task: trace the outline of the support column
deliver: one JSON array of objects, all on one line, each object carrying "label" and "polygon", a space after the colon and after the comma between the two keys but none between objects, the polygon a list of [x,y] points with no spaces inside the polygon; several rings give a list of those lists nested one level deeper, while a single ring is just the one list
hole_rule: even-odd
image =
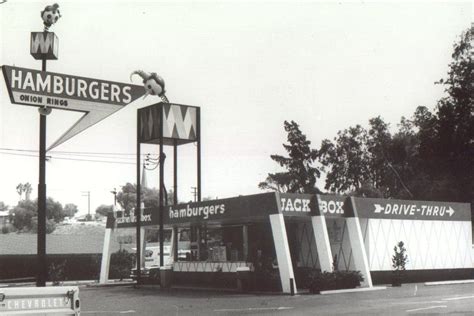
[{"label": "support column", "polygon": [[316,195],[316,201],[313,214],[311,217],[312,227],[316,245],[321,271],[324,272],[324,271],[331,272],[333,271],[333,266],[332,262],[333,260],[331,248],[324,214],[319,208],[319,195]]},{"label": "support column", "polygon": [[143,227],[141,227],[140,232],[140,246],[141,252],[140,250],[141,256],[141,269],[143,270],[145,267],[145,252],[146,248],[145,233],[145,228]]},{"label": "support column", "polygon": [[347,229],[349,234],[349,238],[351,246],[355,269],[361,272],[362,276],[363,276],[365,281],[361,282],[361,286],[372,287],[372,281],[369,266],[368,259],[365,247],[364,242],[357,211],[354,199],[354,197],[349,197],[345,200],[344,207],[344,215],[346,218]]},{"label": "support column", "polygon": [[196,125],[197,139],[197,201],[200,202],[201,200],[202,194],[201,181],[201,134],[200,113],[200,108],[197,108],[196,117],[196,121],[197,127]]},{"label": "support column", "polygon": [[105,232],[103,248],[102,254],[101,265],[100,275],[99,282],[101,284],[105,284],[108,282],[109,268],[110,267],[111,247],[110,247],[113,234],[113,229],[111,228],[106,228]]},{"label": "support column", "polygon": [[284,219],[282,214],[273,214],[269,215],[272,231],[275,249],[277,256],[280,278],[281,280],[282,292],[287,293],[291,293],[291,285],[290,281],[292,279],[294,288],[294,293],[296,293],[296,285],[291,257],[289,247]]},{"label": "support column", "polygon": [[248,259],[248,225],[243,225],[242,229],[243,239],[243,261],[247,261]]},{"label": "support column", "polygon": [[[48,272],[46,256],[46,202],[47,198],[46,187],[46,129],[47,123],[46,116],[47,114],[40,111],[39,134],[39,171],[38,194],[37,204],[38,208],[37,221],[37,262],[36,285],[38,287],[44,287],[48,278]],[[42,59],[42,71],[46,72],[46,59]]]},{"label": "support column", "polygon": [[141,283],[141,261],[142,256],[141,251],[141,193],[141,179],[140,175],[141,159],[140,134],[141,130],[141,122],[138,110],[137,112],[137,146],[136,153],[137,157],[136,166],[136,201],[135,213],[136,221],[136,244],[137,252],[136,250],[137,270],[137,284],[140,285]]},{"label": "support column", "polygon": [[104,238],[103,250],[102,252],[101,265],[99,281],[100,284],[106,284],[108,281],[109,272],[110,268],[111,248],[111,243],[113,239],[114,234],[114,230],[116,227],[116,216],[117,212],[116,207],[114,202],[113,211],[108,213],[107,217],[106,228]]},{"label": "support column", "polygon": [[178,147],[177,143],[177,139],[174,139],[173,148],[173,203],[174,205],[178,204],[178,166],[177,157],[178,153],[177,148]]},{"label": "support column", "polygon": [[177,227],[172,227],[171,238],[171,245],[170,256],[171,260],[173,263],[177,261],[178,255],[177,257],[178,252],[177,245]]}]

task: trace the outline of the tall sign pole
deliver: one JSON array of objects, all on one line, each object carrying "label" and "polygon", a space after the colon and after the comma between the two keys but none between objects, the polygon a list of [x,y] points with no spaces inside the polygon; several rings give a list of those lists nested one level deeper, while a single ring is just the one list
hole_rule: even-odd
[{"label": "tall sign pole", "polygon": [[[36,285],[38,287],[44,287],[48,278],[47,264],[46,259],[46,130],[47,122],[46,117],[52,110],[47,107],[39,108],[40,118],[39,124],[40,128],[39,133],[39,172],[38,195],[37,248],[37,261],[38,259]],[[59,10],[59,6],[56,4],[46,7],[41,13],[44,26],[44,32],[31,32],[30,54],[36,59],[42,61],[42,72],[46,73],[46,61],[49,59],[56,60],[58,57],[58,40],[55,34],[48,31],[51,26],[58,21],[61,16]]]},{"label": "tall sign pole", "polygon": [[[164,267],[164,228],[163,221],[164,203],[163,198],[164,200],[164,164],[165,158],[163,148],[163,130],[161,127],[159,134],[159,153],[160,151],[159,158],[160,160],[159,169],[159,223],[160,255],[160,267]],[[161,113],[160,117],[159,115],[160,123],[159,121],[160,126],[163,126],[163,113]]]},{"label": "tall sign pole", "polygon": [[139,116],[137,114],[137,157],[136,166],[137,180],[136,199],[137,203],[135,208],[136,228],[136,246],[137,252],[136,250],[137,274],[137,285],[141,285],[141,223],[141,183],[140,170],[141,164],[140,166],[141,160],[141,144],[139,140],[140,136],[141,126],[141,121]]},{"label": "tall sign pole", "polygon": [[197,198],[200,203],[202,197],[201,182],[201,134],[200,113],[200,108],[198,108],[197,111],[196,126],[197,126],[196,130],[197,134]]},{"label": "tall sign pole", "polygon": [[[38,267],[36,283],[36,287],[44,287],[48,276],[46,260],[46,128],[47,122],[46,117],[48,113],[48,110],[44,108],[40,108],[40,120],[39,143],[39,172],[38,195],[38,210],[37,245]],[[46,73],[46,58],[43,58],[42,63],[42,71]]]}]

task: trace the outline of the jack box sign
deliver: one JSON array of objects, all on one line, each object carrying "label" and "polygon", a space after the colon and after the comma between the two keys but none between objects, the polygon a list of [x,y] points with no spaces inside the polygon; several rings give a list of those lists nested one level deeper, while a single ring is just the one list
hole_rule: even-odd
[{"label": "jack box sign", "polygon": [[305,194],[281,193],[279,194],[281,211],[284,216],[303,216],[316,215],[311,213],[316,211],[315,208],[315,195]]},{"label": "jack box sign", "polygon": [[9,94],[12,103],[40,107],[47,107],[64,110],[84,112],[85,113],[70,129],[47,149],[50,150],[117,111],[145,94],[144,86],[134,85],[62,74],[9,66],[2,66],[3,73]]}]

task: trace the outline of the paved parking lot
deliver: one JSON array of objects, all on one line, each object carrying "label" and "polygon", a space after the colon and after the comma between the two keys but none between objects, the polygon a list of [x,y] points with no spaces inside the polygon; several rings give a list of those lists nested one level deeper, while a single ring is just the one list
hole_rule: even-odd
[{"label": "paved parking lot", "polygon": [[284,295],[259,295],[241,294],[223,291],[194,290],[184,289],[161,290],[157,287],[144,287],[136,289],[131,286],[111,287],[81,287],[80,291],[81,303],[81,315],[118,315],[122,314],[141,315],[293,315],[349,315],[386,314],[391,315],[424,314],[447,314],[472,315],[474,310],[474,283],[469,284],[430,286],[420,284],[412,284],[404,285],[400,288],[389,288],[378,291],[323,295],[302,294],[293,297]]}]

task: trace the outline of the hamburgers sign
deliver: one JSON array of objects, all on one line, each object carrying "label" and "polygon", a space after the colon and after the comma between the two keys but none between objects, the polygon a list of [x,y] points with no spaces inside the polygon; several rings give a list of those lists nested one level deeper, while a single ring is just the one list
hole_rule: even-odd
[{"label": "hamburgers sign", "polygon": [[66,110],[84,112],[84,116],[59,139],[51,145],[50,149],[58,145],[117,111],[145,94],[143,86],[122,83],[62,74],[9,66],[2,66],[2,68],[10,98],[12,103],[41,107],[45,107]]}]

